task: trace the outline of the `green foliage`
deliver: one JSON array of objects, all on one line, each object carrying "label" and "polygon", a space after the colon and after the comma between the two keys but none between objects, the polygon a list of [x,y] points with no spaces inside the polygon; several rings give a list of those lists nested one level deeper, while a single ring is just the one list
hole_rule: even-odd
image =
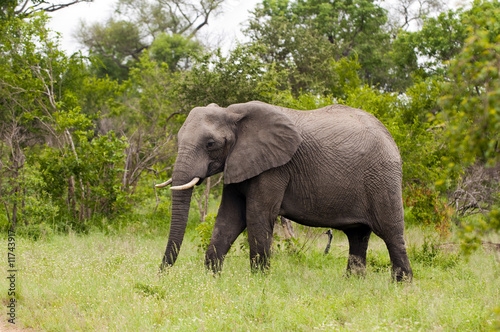
[{"label": "green foliage", "polygon": [[[58,49],[57,39],[53,38],[46,27],[47,19],[44,15],[37,15],[25,21],[17,19],[2,22],[1,29],[7,34],[2,34],[1,52],[4,56],[0,61],[0,104],[5,110],[0,116],[2,131],[1,163],[8,166],[0,170],[8,180],[1,183],[0,187],[2,199],[12,226],[17,224],[19,218],[24,226],[33,228],[50,222],[55,229],[66,230],[68,226],[85,230],[84,220],[90,219],[97,214],[111,216],[129,210],[129,190],[122,185],[123,169],[127,142],[109,130],[101,136],[95,132],[95,122],[100,120],[99,112],[95,108],[82,110],[82,106],[94,106],[107,103],[116,88],[104,80],[92,80],[86,76],[82,58],[77,56],[68,57]],[[80,103],[90,92],[101,92],[100,101]],[[39,182],[36,187],[30,182],[32,174]]]},{"label": "green foliage", "polygon": [[121,81],[128,79],[130,69],[138,63],[145,50],[149,49],[152,57],[158,61],[166,63],[171,71],[188,68],[191,55],[202,50],[202,44],[195,39],[196,33],[207,24],[211,15],[220,7],[224,0],[200,0],[196,2],[149,0],[121,0],[115,3],[116,9],[113,16],[104,23],[82,24],[76,36],[82,45],[89,50],[91,54],[97,61],[93,61],[92,72],[101,78],[109,77]]},{"label": "green foliage", "polygon": [[[93,138],[92,122],[77,109],[69,112],[57,112],[54,116],[56,130],[73,137],[72,144],[62,149],[52,149],[46,148],[39,154],[30,156],[29,161],[38,167],[44,184],[43,190],[56,199],[60,211],[64,217],[72,217],[81,222],[84,219],[91,218],[95,214],[111,215],[126,210],[128,205],[127,193],[122,191],[120,177],[123,171],[119,165],[123,164],[123,151],[127,144],[123,139],[117,138],[113,132]],[[81,229],[81,223],[70,222],[69,224]],[[73,134],[68,133],[71,128]]]},{"label": "green foliage", "polygon": [[[457,172],[461,167],[470,165],[476,161],[492,166],[500,162],[500,82],[499,78],[500,52],[500,1],[475,1],[465,20],[467,27],[468,37],[462,50],[450,63],[449,74],[453,80],[444,85],[444,94],[442,101],[444,111],[441,115],[441,121],[446,123],[445,137],[454,155],[458,155],[460,159],[446,158],[450,172]],[[486,220],[486,225],[480,225],[481,232],[488,229],[500,231],[500,220],[495,209]]]},{"label": "green foliage", "polygon": [[[134,131],[142,127],[147,129],[152,136],[160,136],[171,135],[179,129],[185,119],[184,116],[176,116],[179,114],[178,105],[173,101],[176,101],[174,83],[178,77],[176,75],[169,72],[167,64],[155,61],[151,59],[148,53],[144,53],[137,64],[130,70],[130,78],[121,87],[123,100],[116,104],[109,117],[116,117],[120,120],[125,122],[127,127],[123,129],[131,135]],[[153,138],[158,140],[158,137]]]},{"label": "green foliage", "polygon": [[418,57],[426,59],[421,66],[427,75],[443,75],[444,65],[461,51],[468,33],[466,31],[467,24],[464,24],[464,14],[463,9],[458,8],[456,11],[452,10],[440,14],[437,18],[431,17],[426,19],[421,30],[411,34],[411,42],[417,50]]},{"label": "green foliage", "polygon": [[[388,31],[387,12],[372,0],[329,1],[317,0],[297,1],[293,0],[263,1],[254,11],[246,32],[251,42],[236,47],[224,55],[219,51],[204,53],[195,36],[223,2],[202,0],[197,3],[119,0],[116,14],[105,23],[88,26],[78,34],[91,53],[86,59],[79,54],[68,56],[59,49],[57,37],[47,28],[47,17],[42,15],[24,15],[25,19],[12,15],[15,1],[0,4],[0,195],[3,230],[19,218],[19,227],[53,227],[57,230],[96,228],[106,230],[160,228],[168,225],[168,194],[158,191],[158,201],[154,201],[153,181],[170,177],[175,155],[176,134],[190,108],[216,102],[220,107],[255,99],[305,111],[338,102],[366,110],[382,121],[397,142],[403,162],[403,185],[407,203],[406,212],[408,223],[433,225],[443,234],[449,227],[449,212],[443,196],[453,189],[466,166],[476,161],[491,165],[498,162],[499,123],[498,50],[499,1],[475,1],[470,9],[458,9],[427,16],[417,31]],[[462,227],[476,242],[490,230],[499,228],[498,206],[469,232],[468,221]],[[197,221],[195,215],[189,221],[194,225]]]},{"label": "green foliage", "polygon": [[17,4],[18,0],[3,0],[0,4],[0,21],[5,20],[12,16],[12,15]]},{"label": "green foliage", "polygon": [[[100,24],[95,24],[85,30],[80,32],[82,34],[80,38],[85,38],[85,43],[91,52],[101,61],[101,65],[95,68],[95,73],[100,77],[109,76],[114,79],[118,79],[122,80],[127,78],[129,66],[137,60],[141,52],[146,46],[141,37],[139,27],[132,22],[123,20],[116,20],[110,19],[104,26]],[[91,35],[90,39],[87,35]]]},{"label": "green foliage", "polygon": [[24,169],[23,180],[23,191],[25,195],[24,205],[21,217],[24,221],[24,225],[53,225],[55,220],[59,213],[60,209],[53,197],[47,190],[48,185],[44,180],[44,178],[40,170],[30,165]]},{"label": "green foliage", "polygon": [[461,220],[460,224],[460,228],[458,232],[462,251],[469,255],[476,250],[482,247],[483,240],[491,237],[492,231],[498,233],[498,229],[500,229],[500,209],[497,205],[486,215],[478,215],[470,216]]},{"label": "green foliage", "polygon": [[431,226],[439,233],[441,237],[447,237],[450,232],[452,209],[441,199],[436,191],[420,186],[407,186],[405,193],[405,206],[409,207],[409,211],[405,214],[405,221],[409,224]]},{"label": "green foliage", "polygon": [[450,74],[454,81],[444,85],[445,95],[442,100],[445,111],[443,115],[445,120],[449,122],[447,128],[446,135],[451,147],[459,153],[466,163],[471,163],[476,157],[489,165],[493,165],[500,160],[499,154],[500,126],[500,107],[498,101],[500,97],[500,84],[498,68],[500,61],[500,27],[497,23],[500,18],[500,2],[476,1],[468,19],[468,28],[469,36],[466,41],[464,48],[450,64]]},{"label": "green foliage", "polygon": [[219,50],[213,53],[209,53],[196,59],[191,70],[180,75],[176,88],[181,109],[189,110],[193,107],[215,103],[223,107],[236,103],[246,102],[252,100],[270,101],[277,90],[280,74],[273,65],[266,65],[259,56],[259,47],[246,47],[240,45],[227,56],[223,56]]},{"label": "green foliage", "polygon": [[149,48],[150,53],[152,58],[157,61],[166,63],[168,67],[172,72],[180,69],[188,69],[191,55],[201,52],[202,47],[198,42],[180,35],[169,35],[162,33],[158,35]]},{"label": "green foliage", "polygon": [[[431,187],[441,178],[444,166],[441,158],[451,153],[441,137],[442,128],[441,123],[434,121],[436,113],[441,111],[438,101],[441,94],[441,81],[429,78],[417,82],[407,90],[404,97],[398,97],[396,116],[388,121],[387,126],[394,138],[400,150],[403,162],[404,184],[416,184],[426,187]],[[447,188],[457,178],[457,174],[449,173]]]},{"label": "green foliage", "polygon": [[[361,65],[360,71],[362,78],[373,84],[382,83],[386,68],[383,57],[389,44],[389,34],[382,30],[387,19],[385,11],[373,1],[369,0],[335,1],[311,0],[309,1],[263,1],[254,12],[247,33],[253,42],[266,47],[264,58],[270,63],[277,62],[292,69],[290,76],[291,87],[294,92],[316,88],[316,93],[324,93],[321,89],[338,79],[326,64],[332,59],[338,61],[342,58],[358,58]],[[318,84],[313,81],[319,81],[324,85]]]},{"label": "green foliage", "polygon": [[426,236],[422,245],[421,246],[411,245],[408,251],[409,257],[411,262],[416,262],[428,267],[439,267],[445,270],[453,268],[460,262],[460,258],[458,254],[452,252],[446,253],[446,244],[442,244],[437,240],[429,236]]},{"label": "green foliage", "polygon": [[297,253],[299,248],[299,239],[294,237],[282,237],[280,236],[276,233],[273,234],[274,239],[273,244],[277,251],[284,251],[290,253]]},{"label": "green foliage", "polygon": [[49,225],[44,222],[37,224],[30,224],[22,225],[16,228],[16,234],[20,236],[34,241],[38,241],[47,240],[51,238],[55,233],[54,229],[53,224],[49,224]]},{"label": "green foliage", "polygon": [[200,223],[196,228],[197,236],[199,243],[197,246],[199,251],[205,253],[208,248],[210,241],[216,218],[216,214],[211,213],[206,216],[205,221]]},{"label": "green foliage", "polygon": [[[54,129],[49,124],[55,111],[66,101],[63,97],[67,91],[62,84],[65,72],[76,63],[57,50],[57,40],[53,40],[49,31],[46,27],[47,17],[43,15],[36,15],[26,20],[15,18],[0,21],[0,90],[0,140],[0,179],[0,198],[3,203],[11,227],[16,227],[26,205],[26,198],[25,183],[26,151],[43,141],[48,136],[54,133]],[[73,107],[69,100],[66,107]],[[55,76],[61,79],[55,81]]]},{"label": "green foliage", "polygon": [[286,90],[288,91],[280,91],[278,94],[274,95],[273,102],[277,105],[284,107],[300,110],[310,110],[319,108],[330,105],[334,102],[333,98],[329,96],[325,97],[321,97],[313,94],[307,93],[303,93],[295,97],[291,92],[292,91]]}]

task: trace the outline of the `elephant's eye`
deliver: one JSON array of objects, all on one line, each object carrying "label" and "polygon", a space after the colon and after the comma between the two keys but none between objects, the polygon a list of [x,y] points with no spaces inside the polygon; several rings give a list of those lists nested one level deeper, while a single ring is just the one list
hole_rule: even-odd
[{"label": "elephant's eye", "polygon": [[215,142],[214,141],[211,141],[207,142],[207,146],[206,144],[207,149],[210,149],[214,147],[215,146]]}]

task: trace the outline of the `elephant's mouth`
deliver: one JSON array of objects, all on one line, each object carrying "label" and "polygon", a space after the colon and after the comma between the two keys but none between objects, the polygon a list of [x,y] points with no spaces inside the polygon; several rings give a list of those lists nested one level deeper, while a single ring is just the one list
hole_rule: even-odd
[{"label": "elephant's mouth", "polygon": [[207,171],[207,176],[200,179],[201,180],[197,183],[200,184],[206,179],[204,178],[223,172],[224,168],[224,163],[219,161],[213,161],[209,163]]}]

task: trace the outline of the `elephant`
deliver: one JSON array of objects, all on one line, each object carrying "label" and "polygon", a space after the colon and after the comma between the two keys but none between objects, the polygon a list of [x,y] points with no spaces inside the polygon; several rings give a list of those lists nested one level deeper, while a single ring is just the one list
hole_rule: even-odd
[{"label": "elephant", "polygon": [[347,235],[349,246],[347,274],[365,274],[368,242],[372,231],[386,243],[392,265],[392,278],[398,281],[412,279],[413,274],[405,247],[402,190],[402,163],[398,148],[390,133],[376,117],[362,110],[336,104],[310,111],[300,111],[255,101],[222,107],[215,104],[192,109],[178,133],[178,153],[170,180],[156,186],[163,187],[172,183],[172,213],[169,237],[160,270],[174,264],[178,256],[185,232],[193,186],[201,184],[207,177],[223,172],[224,182],[220,205],[205,258],[206,267],[216,273],[221,271],[224,259],[234,241],[246,228],[249,242],[251,270],[268,270],[274,223],[279,215],[308,226],[338,229]]}]

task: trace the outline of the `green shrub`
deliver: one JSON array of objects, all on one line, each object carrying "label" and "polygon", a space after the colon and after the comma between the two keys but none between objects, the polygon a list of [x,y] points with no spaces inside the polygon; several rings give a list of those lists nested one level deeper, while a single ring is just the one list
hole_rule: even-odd
[{"label": "green shrub", "polygon": [[216,214],[210,213],[206,217],[204,222],[200,223],[196,228],[196,234],[199,241],[197,247],[200,252],[205,252],[208,248],[210,241],[212,232],[215,224]]},{"label": "green shrub", "polygon": [[454,253],[446,253],[443,249],[446,245],[439,242],[437,239],[426,236],[424,239],[424,243],[420,246],[413,245],[409,247],[409,257],[410,261],[419,263],[429,267],[440,267],[444,269],[452,268],[458,264],[459,260],[458,254]]},{"label": "green shrub", "polygon": [[367,267],[371,269],[375,272],[384,272],[384,273],[390,270],[391,266],[391,262],[388,256],[388,253],[381,251],[375,251],[370,249],[367,253]]},{"label": "green shrub", "polygon": [[406,222],[409,224],[428,226],[433,226],[434,228],[443,238],[448,236],[450,232],[450,223],[453,210],[441,199],[436,191],[425,187],[415,185],[411,185],[406,188],[405,199],[405,219],[407,216]]},{"label": "green shrub", "polygon": [[19,225],[16,229],[16,234],[21,237],[29,239],[36,241],[38,240],[50,238],[54,233],[53,227],[50,226],[44,223],[40,223],[38,224]]},{"label": "green shrub", "polygon": [[282,237],[280,236],[276,233],[273,234],[274,239],[273,244],[275,248],[279,251],[284,250],[282,251],[291,252],[295,252],[298,250],[299,240],[298,238],[292,237]]}]

